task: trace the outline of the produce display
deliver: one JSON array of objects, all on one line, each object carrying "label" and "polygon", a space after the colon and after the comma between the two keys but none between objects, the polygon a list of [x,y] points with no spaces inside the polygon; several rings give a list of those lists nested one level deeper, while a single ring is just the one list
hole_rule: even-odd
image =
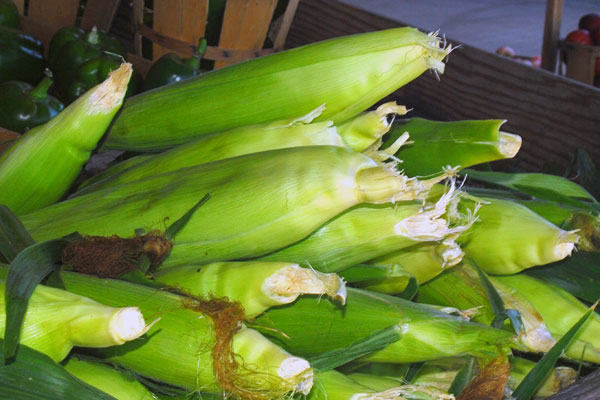
[{"label": "produce display", "polygon": [[[593,46],[595,47],[600,46],[600,13],[591,13],[583,16],[579,19],[578,25],[578,29],[570,31],[566,36],[564,40],[569,43],[586,46]],[[592,83],[596,86],[600,87],[600,57],[595,59],[594,70],[594,81],[588,83]]]},{"label": "produce display", "polygon": [[[403,27],[326,40],[196,75],[126,98],[133,76],[130,63],[109,64],[100,45],[111,42],[99,32],[69,28],[58,32],[50,46],[50,58],[61,92],[73,95],[70,104],[50,120],[28,130],[0,155],[0,358],[0,398],[39,399],[200,399],[204,398],[370,400],[532,399],[549,397],[576,380],[579,366],[585,374],[600,365],[600,318],[590,305],[600,294],[592,275],[575,285],[557,272],[582,254],[598,258],[600,205],[587,189],[563,177],[543,174],[503,173],[469,168],[516,156],[522,143],[520,136],[502,131],[503,119],[442,122],[410,117],[409,109],[384,98],[428,70],[441,75],[452,47],[436,34]],[[126,157],[90,179],[80,179],[81,170],[98,148],[126,150]],[[167,55],[156,68],[165,71],[195,64]],[[49,83],[46,79],[30,96],[40,98]]]}]

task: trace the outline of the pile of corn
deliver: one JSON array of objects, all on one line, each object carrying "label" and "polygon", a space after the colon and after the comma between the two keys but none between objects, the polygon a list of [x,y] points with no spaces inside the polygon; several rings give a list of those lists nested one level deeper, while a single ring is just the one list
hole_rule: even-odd
[{"label": "pile of corn", "polygon": [[[265,399],[302,395],[312,399],[405,399],[502,398],[511,394],[535,363],[518,355],[548,352],[588,308],[571,295],[520,271],[569,257],[581,236],[577,229],[565,231],[517,201],[467,194],[456,175],[461,168],[515,156],[521,144],[519,136],[500,131],[501,121],[464,121],[446,124],[414,118],[398,122],[393,119],[407,113],[406,107],[380,100],[428,70],[441,75],[450,49],[439,37],[409,27],[333,39],[249,61],[122,100],[132,70],[127,63],[48,123],[31,130],[0,156],[0,203],[13,211],[37,244],[78,232],[82,237],[63,248],[59,288],[39,284],[31,295],[20,333],[17,360],[30,349],[44,354],[74,377],[117,399],[163,399],[218,397]],[[566,349],[566,358],[600,364],[600,320],[596,313]],[[103,137],[102,147],[140,153],[73,187],[78,175]],[[507,309],[519,311],[523,329],[498,320],[481,277],[488,276]],[[536,397],[547,397],[576,378],[572,368],[556,367],[537,390]],[[2,290],[7,293],[20,256],[3,251]],[[0,392],[28,398],[35,389],[2,379]],[[2,338],[11,313],[3,303],[0,324]],[[461,386],[457,383],[469,368],[475,378]],[[0,236],[0,250],[10,248],[10,238]]]}]

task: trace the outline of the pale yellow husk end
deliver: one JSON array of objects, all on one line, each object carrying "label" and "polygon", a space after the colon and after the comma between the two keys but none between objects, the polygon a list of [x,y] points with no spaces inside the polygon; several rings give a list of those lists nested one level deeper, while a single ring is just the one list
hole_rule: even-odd
[{"label": "pale yellow husk end", "polygon": [[107,79],[94,88],[90,90],[90,94],[86,101],[86,113],[91,115],[108,111],[123,101],[123,98],[133,71],[131,63],[123,63],[120,67],[111,73]]}]

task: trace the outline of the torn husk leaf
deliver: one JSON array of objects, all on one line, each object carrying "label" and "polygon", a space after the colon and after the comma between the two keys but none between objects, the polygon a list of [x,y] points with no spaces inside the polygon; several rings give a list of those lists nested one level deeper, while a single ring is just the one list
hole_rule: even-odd
[{"label": "torn husk leaf", "polygon": [[390,102],[380,105],[376,110],[370,111],[366,111],[341,124],[337,125],[338,132],[344,141],[354,150],[358,152],[362,152],[372,146],[380,147],[381,143],[381,139],[389,130],[396,115],[403,115],[407,113],[406,107],[398,105],[394,102]]}]

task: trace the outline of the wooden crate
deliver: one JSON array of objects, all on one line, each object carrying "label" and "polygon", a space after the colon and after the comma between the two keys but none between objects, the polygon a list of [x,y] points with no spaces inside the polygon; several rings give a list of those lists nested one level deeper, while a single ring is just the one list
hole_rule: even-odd
[{"label": "wooden crate", "polygon": [[[288,31],[294,16],[299,0],[290,0],[282,17],[274,24],[276,31],[269,33],[274,11],[278,0],[227,0],[218,46],[208,46],[204,58],[215,61],[215,69],[234,63],[278,51],[283,50]],[[184,57],[189,57],[195,53],[199,40],[204,36],[208,14],[208,0],[153,0],[153,27],[146,26],[143,22],[144,10],[144,0],[133,0],[133,8],[135,27],[135,53],[128,56],[143,74],[152,61],[168,52],[174,52]],[[153,45],[152,60],[147,60],[142,57],[142,37],[152,41]],[[274,47],[263,49],[263,44],[268,34],[273,38]]]},{"label": "wooden crate", "polygon": [[[25,9],[25,0],[13,0],[22,16],[21,21],[24,32],[41,40],[44,44],[46,52],[52,37],[60,28],[67,26],[71,26],[76,25],[79,8],[80,0],[29,0]],[[95,26],[105,31],[109,30],[120,2],[120,0],[87,0],[81,21],[80,26],[85,29]]]},{"label": "wooden crate", "polygon": [[570,78],[586,83],[593,86],[595,82],[595,72],[597,59],[600,58],[600,46],[592,46],[561,41],[559,46],[561,53],[561,59],[564,59],[566,64],[566,71],[565,75]]}]

